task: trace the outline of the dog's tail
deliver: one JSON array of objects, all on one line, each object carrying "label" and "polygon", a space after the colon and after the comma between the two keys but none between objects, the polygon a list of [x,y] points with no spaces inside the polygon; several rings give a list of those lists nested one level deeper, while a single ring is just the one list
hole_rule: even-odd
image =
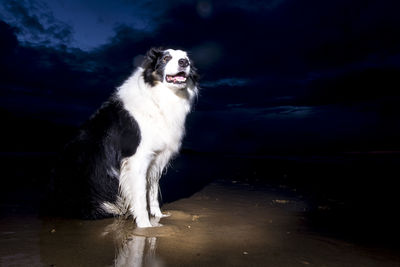
[{"label": "dog's tail", "polygon": [[128,207],[125,203],[127,202],[121,197],[119,195],[115,203],[106,202],[102,203],[102,208],[107,212],[114,215],[115,216],[123,216],[129,214],[129,205]]}]

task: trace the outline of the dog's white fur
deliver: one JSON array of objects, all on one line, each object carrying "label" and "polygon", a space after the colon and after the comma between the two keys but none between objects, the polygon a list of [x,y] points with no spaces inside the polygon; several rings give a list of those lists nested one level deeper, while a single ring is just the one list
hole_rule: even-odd
[{"label": "dog's white fur", "polygon": [[[134,155],[123,160],[119,175],[120,195],[117,203],[104,203],[103,208],[108,212],[121,215],[124,211],[128,211],[134,218],[138,227],[151,227],[149,214],[156,217],[163,217],[158,201],[159,181],[161,175],[171,158],[179,151],[184,133],[184,127],[185,119],[191,108],[192,103],[198,91],[196,86],[191,87],[189,83],[181,84],[167,83],[165,76],[175,74],[181,71],[177,61],[182,58],[188,59],[186,52],[179,50],[168,50],[172,58],[165,67],[163,81],[153,86],[146,83],[143,78],[143,68],[139,67],[125,83],[118,88],[117,95],[122,100],[124,107],[137,122],[141,133],[141,141]],[[190,64],[184,71],[188,75],[190,71]]]}]

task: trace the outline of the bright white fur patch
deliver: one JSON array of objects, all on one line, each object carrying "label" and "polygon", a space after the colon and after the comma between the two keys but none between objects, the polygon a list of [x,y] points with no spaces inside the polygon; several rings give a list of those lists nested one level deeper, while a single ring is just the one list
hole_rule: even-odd
[{"label": "bright white fur patch", "polygon": [[[127,213],[133,216],[138,227],[151,227],[148,210],[152,216],[159,217],[163,216],[160,209],[158,200],[159,180],[162,173],[173,155],[179,151],[184,133],[185,119],[191,108],[192,102],[197,93],[197,87],[189,88],[180,84],[168,84],[165,80],[165,74],[173,74],[178,72],[178,60],[183,57],[187,58],[186,52],[178,50],[166,50],[171,53],[172,58],[165,68],[163,82],[159,82],[153,87],[143,81],[143,68],[139,67],[125,83],[118,88],[117,94],[126,109],[135,119],[139,126],[141,134],[141,141],[134,155],[123,160],[119,177],[120,195],[116,203],[103,203],[103,208],[108,212],[120,215]],[[190,70],[190,66],[184,71],[188,74]]]}]

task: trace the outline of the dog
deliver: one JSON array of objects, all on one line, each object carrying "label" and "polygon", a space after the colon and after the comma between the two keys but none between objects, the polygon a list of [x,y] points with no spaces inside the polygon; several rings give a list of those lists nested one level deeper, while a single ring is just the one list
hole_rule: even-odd
[{"label": "dog", "polygon": [[185,51],[171,49],[151,48],[145,56],[143,62],[100,108],[81,128],[76,138],[66,145],[55,169],[52,186],[54,209],[63,214],[88,219],[96,219],[114,216],[132,216],[138,227],[152,227],[150,217],[160,218],[166,216],[161,212],[159,202],[159,179],[170,161],[179,151],[185,131],[185,120],[192,107],[194,100],[198,94],[198,76],[192,61]]}]

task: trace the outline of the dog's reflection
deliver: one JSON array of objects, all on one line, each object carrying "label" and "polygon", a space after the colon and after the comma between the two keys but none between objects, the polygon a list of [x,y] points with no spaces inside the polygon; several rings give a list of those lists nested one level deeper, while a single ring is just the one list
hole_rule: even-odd
[{"label": "dog's reflection", "polygon": [[[160,259],[156,257],[157,237],[153,236],[146,236],[150,231],[143,229],[137,229],[131,220],[119,219],[115,219],[113,223],[105,227],[103,234],[105,236],[111,236],[115,243],[115,253],[114,266],[132,266],[136,267],[147,266],[152,266],[159,267],[163,266]],[[160,226],[159,219],[154,218],[151,222],[152,225]]]},{"label": "dog's reflection", "polygon": [[155,253],[157,238],[155,237],[133,236],[125,242],[122,247],[116,250],[117,253],[114,264],[116,266],[160,266],[155,258]]}]

